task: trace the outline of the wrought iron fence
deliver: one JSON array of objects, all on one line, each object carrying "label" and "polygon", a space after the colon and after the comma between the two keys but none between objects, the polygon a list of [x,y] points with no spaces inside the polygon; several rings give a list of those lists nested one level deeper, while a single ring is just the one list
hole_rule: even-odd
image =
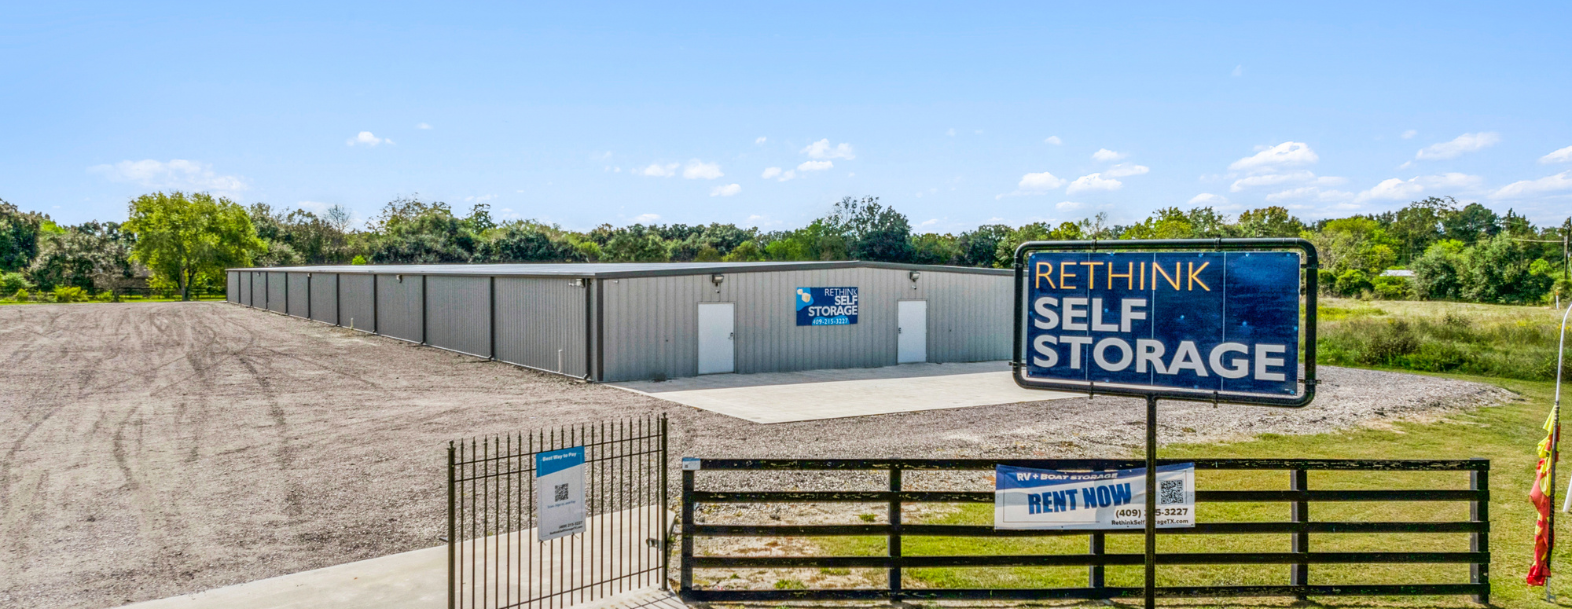
[{"label": "wrought iron fence", "polygon": [[[1144,565],[1142,553],[1108,553],[1105,548],[1106,535],[1143,535],[1143,530],[997,530],[990,526],[902,523],[903,503],[993,503],[993,491],[907,491],[902,488],[903,471],[990,470],[999,465],[1078,471],[1103,471],[1144,466],[1144,461],[1108,460],[868,459],[685,459],[682,481],[681,595],[693,602],[764,602],[794,600],[1002,600],[1139,598],[1146,588],[1106,586],[1103,569],[1110,565]],[[1159,529],[1159,535],[1289,535],[1291,552],[1205,553],[1158,553],[1157,565],[1285,564],[1287,583],[1279,585],[1167,586],[1154,588],[1158,597],[1207,597],[1472,595],[1478,603],[1489,604],[1488,460],[1179,460],[1164,459],[1159,464],[1194,463],[1197,470],[1281,470],[1289,473],[1287,490],[1195,490],[1195,502],[1290,503],[1288,522],[1198,522],[1194,528]],[[887,503],[887,524],[807,525],[699,525],[694,515],[700,504],[799,503],[848,503]],[[860,589],[717,590],[694,587],[694,569],[736,569],[807,568],[836,569],[871,568],[887,570],[886,586]],[[903,569],[942,567],[1046,567],[1088,566],[1084,588],[973,589],[908,587],[903,579]],[[889,490],[809,492],[699,490],[696,479],[699,471],[888,471]],[[718,537],[814,537],[819,536],[879,536],[887,538],[887,556],[701,556],[694,553],[697,540]],[[914,556],[903,553],[902,539],[916,536],[1007,538],[1062,536],[1086,536],[1088,551],[1083,554],[955,556]],[[1310,581],[1309,565],[1362,563],[1467,564],[1471,568],[1468,582],[1417,584],[1315,584]],[[1312,522],[1308,507],[1315,502],[1468,502],[1470,519],[1452,522]],[[1469,475],[1468,490],[1313,490],[1308,487],[1308,471],[1463,472]],[[1466,533],[1469,551],[1435,552],[1316,552],[1311,549],[1312,534]]]},{"label": "wrought iron fence", "polygon": [[[665,416],[562,428],[450,443],[448,451],[448,607],[499,609],[518,607],[563,607],[649,586],[666,586],[668,514],[666,507],[666,463],[667,425]],[[583,533],[541,541],[537,537],[536,454],[571,447],[584,447],[586,527]]]}]

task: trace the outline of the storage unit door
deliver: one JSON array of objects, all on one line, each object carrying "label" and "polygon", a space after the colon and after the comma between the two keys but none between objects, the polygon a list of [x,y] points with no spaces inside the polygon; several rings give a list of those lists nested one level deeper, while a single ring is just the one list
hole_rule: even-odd
[{"label": "storage unit door", "polygon": [[287,297],[288,301],[286,311],[288,315],[305,318],[309,316],[310,303],[309,298],[310,294],[309,275],[305,273],[287,273],[288,286]]},{"label": "storage unit door", "polygon": [[373,295],[373,276],[361,274],[342,274],[338,276],[340,283],[339,294],[341,300],[339,314],[340,318],[339,325],[369,332],[374,331],[375,327]]},{"label": "storage unit door", "polygon": [[926,301],[898,301],[898,364],[927,362],[927,328]]},{"label": "storage unit door", "polygon": [[226,301],[232,303],[239,303],[239,272],[226,272]]},{"label": "storage unit door", "polygon": [[379,334],[418,343],[425,342],[422,279],[419,275],[385,275],[377,275],[376,326]]},{"label": "storage unit door", "polygon": [[310,284],[310,313],[311,319],[337,325],[338,321],[338,306],[337,299],[338,277],[336,273],[311,273]]},{"label": "storage unit door", "polygon": [[492,328],[491,309],[491,279],[487,277],[459,277],[434,275],[426,278],[426,287],[429,291],[425,301],[430,308],[427,314],[427,343],[434,346],[481,357],[490,357]]},{"label": "storage unit door", "polygon": [[267,272],[265,282],[267,289],[267,308],[272,311],[283,313],[287,313],[287,300],[286,295],[288,290],[286,272]]},{"label": "storage unit door", "polygon": [[255,308],[265,308],[266,302],[265,273],[259,272],[250,272],[251,295],[250,305]]},{"label": "storage unit door", "polygon": [[698,307],[698,374],[731,373],[735,370],[734,340],[734,303],[700,303]]}]

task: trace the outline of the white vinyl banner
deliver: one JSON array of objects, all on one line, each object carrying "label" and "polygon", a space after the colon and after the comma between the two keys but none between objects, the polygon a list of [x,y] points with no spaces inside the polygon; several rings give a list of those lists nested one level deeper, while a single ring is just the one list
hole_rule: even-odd
[{"label": "white vinyl banner", "polygon": [[584,474],[585,452],[581,446],[536,454],[537,524],[539,541],[545,541],[585,531],[586,512],[584,497]]},{"label": "white vinyl banner", "polygon": [[[1140,529],[1145,527],[1145,467],[1101,472],[1072,472],[996,465],[995,529]],[[1195,527],[1194,488],[1194,464],[1176,464],[1158,467],[1157,528]]]}]

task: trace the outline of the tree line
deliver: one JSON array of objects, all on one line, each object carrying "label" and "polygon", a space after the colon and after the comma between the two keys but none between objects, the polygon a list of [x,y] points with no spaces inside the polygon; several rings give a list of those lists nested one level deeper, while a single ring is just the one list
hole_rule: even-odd
[{"label": "tree line", "polygon": [[[1572,217],[1558,226],[1537,227],[1510,209],[1502,216],[1481,204],[1431,197],[1390,212],[1305,223],[1281,206],[1264,207],[1229,216],[1210,207],[1158,209],[1139,223],[1111,226],[1103,213],[1075,222],[983,225],[960,234],[915,232],[906,216],[873,197],[841,199],[825,215],[798,229],[771,231],[720,223],[603,225],[581,232],[531,220],[497,222],[483,203],[460,215],[447,203],[404,196],[389,202],[364,227],[353,227],[348,210],[335,206],[319,214],[301,209],[281,210],[259,202],[246,207],[208,194],[172,192],[145,195],[130,201],[127,223],[95,222],[61,227],[44,215],[0,201],[0,297],[30,290],[87,295],[106,293],[140,282],[190,295],[193,290],[222,291],[224,267],[319,264],[598,262],[655,262],[861,260],[1001,268],[1011,267],[1016,245],[1035,240],[1216,238],[1221,237],[1302,237],[1314,242],[1323,258],[1318,278],[1324,293],[1347,297],[1456,300],[1502,303],[1535,303],[1571,293],[1563,242],[1572,231]],[[1410,273],[1382,274],[1396,268]]]}]

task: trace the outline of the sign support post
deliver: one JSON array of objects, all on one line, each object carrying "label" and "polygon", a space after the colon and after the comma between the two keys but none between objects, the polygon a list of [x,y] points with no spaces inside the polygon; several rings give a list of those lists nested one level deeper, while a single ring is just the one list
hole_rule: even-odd
[{"label": "sign support post", "polygon": [[1146,445],[1145,540],[1145,607],[1151,609],[1155,608],[1156,546],[1157,465],[1157,395],[1148,395],[1146,401]]}]

